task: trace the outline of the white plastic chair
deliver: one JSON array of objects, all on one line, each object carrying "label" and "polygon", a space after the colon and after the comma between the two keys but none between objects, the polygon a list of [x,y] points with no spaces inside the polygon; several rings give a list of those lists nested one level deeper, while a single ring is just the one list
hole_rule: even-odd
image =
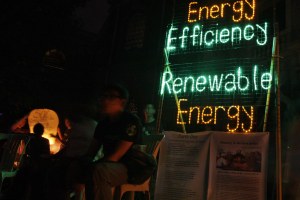
[{"label": "white plastic chair", "polygon": [[[134,200],[134,193],[137,192],[143,192],[147,200],[150,200],[150,185],[152,176],[151,178],[147,179],[144,183],[136,185],[127,183],[114,188],[113,191],[114,200],[121,200],[123,195],[127,192],[130,192],[129,199],[130,200]],[[147,144],[146,148],[146,152],[152,154],[156,159],[158,154],[162,138],[165,136],[163,135],[148,135],[143,137],[143,143]]]}]

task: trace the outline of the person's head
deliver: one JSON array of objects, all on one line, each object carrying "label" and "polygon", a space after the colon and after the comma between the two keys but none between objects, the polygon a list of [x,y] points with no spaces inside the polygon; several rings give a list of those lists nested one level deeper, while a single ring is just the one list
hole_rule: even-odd
[{"label": "person's head", "polygon": [[34,134],[39,135],[39,136],[43,135],[44,131],[44,126],[40,123],[38,123],[34,125],[33,130]]},{"label": "person's head", "polygon": [[149,103],[145,105],[144,110],[144,115],[146,120],[150,118],[154,118],[155,116],[156,110],[154,105],[150,103]]},{"label": "person's head", "polygon": [[129,97],[129,95],[127,89],[122,86],[118,84],[112,84],[105,86],[100,96],[99,97],[100,109],[101,113],[108,115],[113,115],[118,113],[123,112],[127,104]]}]

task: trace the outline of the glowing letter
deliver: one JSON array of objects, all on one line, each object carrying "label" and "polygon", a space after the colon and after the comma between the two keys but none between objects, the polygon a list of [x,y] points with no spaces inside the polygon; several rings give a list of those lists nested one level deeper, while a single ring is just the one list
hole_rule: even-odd
[{"label": "glowing letter", "polygon": [[214,36],[214,32],[212,31],[207,31],[204,35],[204,39],[205,45],[209,46],[213,44],[214,40],[215,39],[211,39],[211,41],[209,42],[207,42],[207,34],[210,33],[212,34],[212,38]]},{"label": "glowing letter", "polygon": [[[264,36],[263,37],[263,39],[260,38],[262,37],[257,38],[256,43],[257,41],[257,44],[261,45],[265,45],[267,41],[267,24],[265,21],[264,26],[265,24],[264,28],[257,24],[256,23],[257,28],[261,30],[262,31]],[[260,34],[258,35],[262,35],[263,34]]]},{"label": "glowing letter", "polygon": [[186,28],[183,28],[182,32],[182,36],[178,37],[181,39],[181,48],[185,48],[186,46],[186,42],[187,44],[186,40],[187,36],[186,36],[188,33],[189,32],[189,28],[188,27],[184,27]]},{"label": "glowing letter", "polygon": [[203,25],[200,33],[200,42],[199,46],[202,46],[203,38]]},{"label": "glowing letter", "polygon": [[181,101],[187,101],[187,99],[179,99],[178,104],[177,108],[178,106],[177,120],[177,124],[186,124],[186,122],[182,121],[180,121],[180,116],[182,116],[182,114],[185,114],[189,111],[185,110],[181,110]]},{"label": "glowing letter", "polygon": [[[213,5],[210,9],[210,17],[214,19],[219,17],[219,13],[218,15],[219,11],[219,6],[215,5]],[[213,14],[216,13],[216,15]]]},{"label": "glowing letter", "polygon": [[[254,27],[251,25],[246,25],[244,29],[244,39],[247,40],[251,40],[254,36]],[[247,30],[250,29],[252,30]]]},{"label": "glowing letter", "polygon": [[193,77],[191,76],[189,77],[185,77],[184,84],[184,92],[186,92],[186,89],[188,81],[191,80],[191,90],[189,91],[194,92],[194,83],[195,81]]},{"label": "glowing letter", "polygon": [[[232,33],[231,38],[233,44],[236,39],[237,41],[237,38],[238,38],[238,44],[241,39],[241,34],[242,36],[241,32],[242,32],[240,27],[234,27],[233,26],[232,31],[231,35]],[[235,37],[236,35],[239,37]],[[237,34],[236,32],[237,30]]]},{"label": "glowing letter", "polygon": [[210,90],[213,91],[214,91],[215,86],[216,87],[216,91],[220,91],[221,86],[222,84],[223,78],[223,74],[222,73],[220,79],[219,84],[218,86],[218,76],[216,75],[214,75],[213,82],[211,77],[209,74],[209,78]]},{"label": "glowing letter", "polygon": [[[232,81],[227,81],[225,85],[225,90],[229,92],[237,90],[236,89],[235,78],[235,74],[231,73],[230,73],[226,75],[225,78],[226,79],[230,76],[232,77]],[[232,86],[230,87],[227,85],[231,84]]]},{"label": "glowing letter", "polygon": [[190,2],[189,6],[188,17],[188,22],[191,23],[196,21],[198,19],[191,19],[190,16],[192,14],[197,13],[197,10],[192,10],[191,8],[193,4],[199,4],[196,2]]},{"label": "glowing letter", "polygon": [[[204,91],[206,87],[204,86],[207,82],[207,80],[205,76],[199,76],[196,80],[196,90],[200,92]],[[201,86],[201,88],[197,87],[200,86]]]},{"label": "glowing letter", "polygon": [[198,19],[201,20],[202,10],[205,9],[206,9],[206,19],[208,19],[208,7],[206,6],[204,7],[199,7],[199,14]]},{"label": "glowing letter", "polygon": [[245,0],[245,1],[250,7],[252,11],[252,16],[251,14],[250,18],[246,12],[245,17],[247,20],[252,20],[254,18],[255,14],[255,6],[256,8],[255,0],[252,0],[252,4],[250,4],[248,0]]},{"label": "glowing letter", "polygon": [[222,106],[216,106],[215,109],[214,122],[214,124],[217,124],[217,110],[219,109],[223,109],[221,110],[225,111],[225,108]]},{"label": "glowing letter", "polygon": [[256,92],[257,88],[257,65],[255,65],[254,68],[253,76],[254,84],[254,89]]},{"label": "glowing letter", "polygon": [[225,28],[221,30],[220,35],[220,42],[223,43],[227,43],[229,41],[229,37],[230,33],[228,29]]},{"label": "glowing letter", "polygon": [[197,107],[190,107],[189,116],[189,124],[191,124],[192,111],[193,112],[196,108],[197,110],[197,124],[199,124],[200,120],[200,116],[201,112],[200,111],[200,107],[196,106]]},{"label": "glowing letter", "polygon": [[[211,106],[207,106],[203,108],[201,118],[203,123],[205,124],[209,124],[213,119],[214,118],[209,118],[207,121],[203,118],[206,117],[212,117],[212,108]],[[208,110],[208,112],[205,111]]]},{"label": "glowing letter", "polygon": [[[218,34],[219,36],[218,31],[220,30],[216,29],[215,34],[215,44],[218,44],[218,36],[219,38]],[[218,25],[217,23],[216,25]]]},{"label": "glowing letter", "polygon": [[221,6],[221,18],[225,17],[224,16],[224,10],[225,6],[231,7],[230,6],[230,4],[228,3],[222,3]]},{"label": "glowing letter", "polygon": [[[237,1],[235,2],[234,2],[233,6],[233,10],[234,12],[239,14],[239,18],[238,16],[237,20],[233,14],[232,19],[234,22],[238,22],[242,20],[243,16],[243,8],[244,10],[243,5],[243,1]],[[236,5],[239,4],[238,9]]]},{"label": "glowing letter", "polygon": [[272,75],[269,73],[263,73],[261,76],[261,87],[266,90],[270,88],[271,87]]},{"label": "glowing letter", "polygon": [[[227,130],[231,132],[235,132],[238,129],[239,125],[239,113],[240,107],[238,106],[230,106],[227,111],[227,116],[231,119],[237,118],[236,119],[236,125],[235,127],[231,129],[230,126],[229,122],[227,125]],[[236,113],[232,115],[231,114],[231,109],[236,109]]]},{"label": "glowing letter", "polygon": [[[174,78],[173,85],[173,91],[176,95],[177,94],[181,92],[183,83],[182,78],[176,78],[175,80]],[[176,87],[180,87],[179,88],[177,91]]]},{"label": "glowing letter", "polygon": [[253,109],[253,108],[251,105],[250,110],[250,114],[248,113],[244,106],[242,106],[242,108],[246,115],[250,120],[249,127],[249,129],[245,129],[244,124],[244,123],[241,124],[242,130],[247,133],[248,131],[249,133],[252,129],[253,125],[253,117],[254,119],[253,112],[254,114]]},{"label": "glowing letter", "polygon": [[[164,72],[163,74],[161,90],[160,94],[162,94],[160,95],[164,94],[165,83],[167,86],[167,88],[170,95],[171,93],[171,88],[169,84],[169,82],[172,82],[173,77],[171,72]],[[168,79],[167,77],[168,75]]]},{"label": "glowing letter", "polygon": [[196,39],[199,35],[200,30],[200,26],[199,25],[195,25],[193,29],[193,33],[190,37],[192,38],[192,44],[193,46],[197,45]]},{"label": "glowing letter", "polygon": [[[247,89],[248,89],[249,83],[249,79],[245,76],[240,75],[242,74],[241,68],[239,66],[238,71],[238,86],[239,90],[243,91]],[[247,82],[246,83],[245,87],[241,87],[241,79],[243,79]]]},{"label": "glowing letter", "polygon": [[177,29],[178,28],[173,28],[173,26],[172,26],[169,31],[168,33],[167,46],[167,50],[172,51],[170,50],[175,50],[176,48],[177,47],[171,45],[173,39],[174,40],[176,41],[177,38],[176,37],[172,37],[172,31],[176,31]]}]

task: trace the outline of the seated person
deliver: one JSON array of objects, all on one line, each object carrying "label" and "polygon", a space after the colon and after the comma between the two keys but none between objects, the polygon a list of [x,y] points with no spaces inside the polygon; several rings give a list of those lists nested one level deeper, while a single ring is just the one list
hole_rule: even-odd
[{"label": "seated person", "polygon": [[75,111],[68,114],[68,126],[71,127],[68,135],[68,139],[65,143],[64,147],[57,153],[52,156],[52,162],[49,168],[49,176],[48,180],[47,197],[50,199],[57,199],[66,198],[69,192],[74,192],[74,187],[73,183],[78,179],[77,177],[79,173],[78,170],[80,170],[80,164],[78,164],[79,159],[86,154],[92,139],[97,123],[97,121],[87,115],[82,113],[79,111]]},{"label": "seated person", "polygon": [[92,164],[88,171],[85,183],[86,194],[87,200],[94,200],[99,199],[112,200],[112,187],[127,183],[129,177],[127,168],[122,159],[137,141],[142,128],[141,123],[137,116],[125,111],[125,109],[128,99],[128,93],[126,89],[119,85],[107,85],[99,99],[100,110],[102,115],[104,116],[97,126],[94,135],[94,139],[89,150],[86,158],[91,161],[102,144],[103,148],[104,157],[98,161]]}]

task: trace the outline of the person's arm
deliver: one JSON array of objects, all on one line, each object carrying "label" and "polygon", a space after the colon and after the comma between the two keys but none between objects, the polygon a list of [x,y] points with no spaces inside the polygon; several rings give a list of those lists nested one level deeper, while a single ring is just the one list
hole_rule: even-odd
[{"label": "person's arm", "polygon": [[115,161],[115,162],[119,161],[130,148],[133,144],[133,142],[127,141],[122,140],[118,145],[114,153],[111,154],[106,157],[103,158],[106,160],[111,161]]},{"label": "person's arm", "polygon": [[29,130],[25,130],[25,128],[23,131],[23,127],[26,125],[27,121],[28,115],[26,115],[24,116],[16,122],[15,123],[11,125],[10,130],[11,131],[17,133],[29,133]]},{"label": "person's arm", "polygon": [[63,137],[61,131],[61,130],[58,126],[57,129],[57,134],[59,138],[60,141],[63,141]]}]

